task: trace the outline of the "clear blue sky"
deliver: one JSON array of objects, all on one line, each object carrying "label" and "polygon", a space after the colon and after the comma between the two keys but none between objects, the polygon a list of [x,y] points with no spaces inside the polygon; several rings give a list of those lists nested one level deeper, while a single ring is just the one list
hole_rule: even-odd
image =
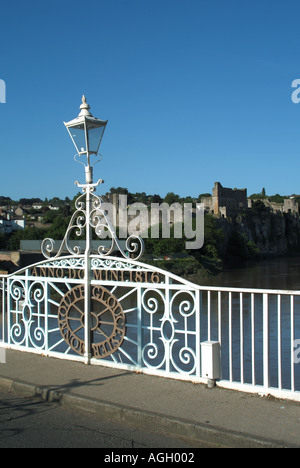
[{"label": "clear blue sky", "polygon": [[164,195],[170,191],[186,196],[211,191],[215,181],[220,181],[226,187],[248,188],[248,195],[265,187],[268,194],[283,194],[300,193],[300,107],[291,101],[292,81],[300,77],[300,0],[92,0],[88,2],[63,0],[47,2],[36,0],[15,0],[1,4],[0,49],[0,78],[6,82],[6,104],[0,104],[0,151],[1,165],[0,194],[16,199],[27,197],[73,196],[78,191],[73,180],[85,181],[82,167],[73,161],[74,149],[63,123],[77,116],[82,94],[86,95],[94,116],[109,121],[100,150],[104,159],[95,168],[95,178],[103,178],[106,182],[97,193],[104,193],[114,186],[127,187],[130,191]]}]

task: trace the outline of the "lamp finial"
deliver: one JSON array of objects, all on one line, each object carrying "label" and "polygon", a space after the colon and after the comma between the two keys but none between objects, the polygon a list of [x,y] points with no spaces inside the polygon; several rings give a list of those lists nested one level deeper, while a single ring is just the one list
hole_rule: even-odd
[{"label": "lamp finial", "polygon": [[87,104],[85,95],[83,95],[82,98],[82,104],[80,105],[81,113],[80,111],[79,116],[92,116],[92,115],[89,110],[90,108],[91,107]]}]

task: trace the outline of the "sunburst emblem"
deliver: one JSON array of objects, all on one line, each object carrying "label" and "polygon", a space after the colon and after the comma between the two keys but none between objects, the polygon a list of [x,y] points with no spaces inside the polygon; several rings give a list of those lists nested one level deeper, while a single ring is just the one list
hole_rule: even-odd
[{"label": "sunburst emblem", "polygon": [[[92,356],[96,358],[104,358],[114,353],[122,345],[126,330],[126,320],[124,312],[117,298],[113,295],[105,288],[101,286],[94,286],[91,290],[91,344]],[[74,351],[83,356],[85,351],[84,334],[85,323],[84,310],[85,285],[78,285],[69,291],[63,298],[60,303],[58,313],[58,321],[61,334],[64,339]]]}]

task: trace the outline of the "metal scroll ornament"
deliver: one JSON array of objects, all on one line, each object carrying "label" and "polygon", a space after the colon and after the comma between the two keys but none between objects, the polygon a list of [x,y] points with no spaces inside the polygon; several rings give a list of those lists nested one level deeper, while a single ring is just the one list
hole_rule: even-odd
[{"label": "metal scroll ornament", "polygon": [[[114,228],[106,212],[102,207],[102,199],[98,196],[94,194],[95,188],[104,181],[100,180],[94,184],[80,185],[77,181],[76,184],[78,187],[82,187],[84,193],[78,197],[75,203],[76,210],[73,214],[61,245],[57,253],[53,255],[55,248],[55,241],[50,238],[45,239],[42,244],[42,253],[47,259],[60,257],[63,251],[67,251],[72,255],[81,255],[81,249],[80,245],[70,246],[70,236],[74,233],[79,237],[85,233],[90,226],[100,239],[106,236],[110,241],[110,245],[107,249],[101,242],[97,250],[97,254],[104,257],[111,255],[115,251],[119,251],[124,258],[131,257],[131,259],[137,260],[144,254],[144,243],[141,237],[134,235],[129,236],[126,241],[126,250],[123,250]],[[90,207],[87,211],[87,195],[90,199]]]},{"label": "metal scroll ornament", "polygon": [[[114,353],[122,345],[126,330],[126,319],[122,308],[117,298],[110,293],[106,288],[100,286],[96,286],[91,288],[91,346],[92,356],[96,358],[104,358]],[[58,321],[61,334],[63,338],[74,351],[83,356],[85,352],[84,331],[85,324],[84,309],[84,305],[85,289],[84,285],[78,285],[69,291],[63,298],[60,304],[58,314]]]}]

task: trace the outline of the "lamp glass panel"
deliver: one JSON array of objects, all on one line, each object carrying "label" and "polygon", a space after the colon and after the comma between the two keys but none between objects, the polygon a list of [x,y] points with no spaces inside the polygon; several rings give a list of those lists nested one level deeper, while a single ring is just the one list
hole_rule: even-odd
[{"label": "lamp glass panel", "polygon": [[80,124],[69,128],[69,130],[71,135],[73,139],[75,145],[77,149],[78,153],[85,152],[86,150],[86,144],[85,133],[84,124]]},{"label": "lamp glass panel", "polygon": [[105,127],[101,126],[102,127],[94,127],[92,128],[88,127],[88,141],[89,151],[92,152],[97,153],[99,148],[100,143],[102,138]]}]

